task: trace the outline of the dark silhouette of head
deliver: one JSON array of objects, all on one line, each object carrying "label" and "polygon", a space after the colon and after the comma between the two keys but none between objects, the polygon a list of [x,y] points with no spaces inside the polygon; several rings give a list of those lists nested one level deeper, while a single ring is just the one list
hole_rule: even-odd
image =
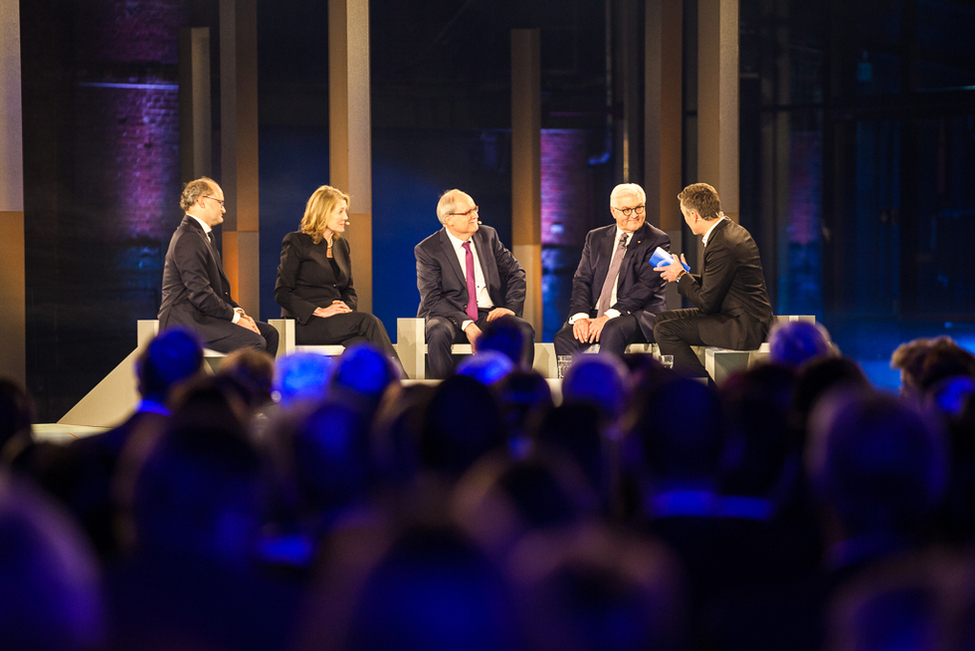
[{"label": "dark silhouette of head", "polygon": [[484,350],[461,360],[457,366],[456,373],[474,378],[487,386],[491,386],[501,381],[515,369],[515,364],[503,353],[492,350]]},{"label": "dark silhouette of head", "polygon": [[962,377],[975,378],[975,355],[960,347],[954,341],[936,341],[924,356],[924,359],[918,379],[918,387],[922,393],[927,393],[939,382],[950,377]]},{"label": "dark silhouette of head", "polygon": [[42,495],[0,473],[0,604],[0,647],[13,651],[88,651],[98,648],[103,632],[102,609],[97,562],[85,538],[70,519]]},{"label": "dark silhouette of head", "polygon": [[527,353],[528,347],[532,345],[530,336],[519,321],[512,316],[502,316],[486,324],[477,340],[476,347],[477,353],[490,350],[500,352],[510,359],[516,368],[527,370],[530,366],[527,362],[528,357]]},{"label": "dark silhouette of head", "polygon": [[514,570],[526,587],[521,594],[527,618],[531,647],[539,651],[667,651],[681,649],[682,595],[679,565],[675,557],[662,545],[599,525],[586,523],[568,530],[527,539],[512,553]]},{"label": "dark silhouette of head", "polygon": [[819,357],[830,356],[834,354],[828,331],[821,324],[802,321],[788,321],[777,323],[772,329],[769,335],[769,357],[771,362],[793,368],[797,368],[809,360]]},{"label": "dark silhouette of head", "polygon": [[566,372],[562,382],[562,404],[574,404],[581,403],[594,405],[609,423],[615,423],[622,414],[630,394],[627,370],[626,366],[616,356],[604,354],[576,355]]},{"label": "dark silhouette of head", "polygon": [[920,539],[928,520],[941,499],[947,480],[947,446],[943,434],[932,420],[924,417],[911,406],[894,397],[867,390],[841,390],[830,391],[818,404],[811,418],[805,462],[819,503],[835,515],[846,537],[878,533],[893,534],[915,540]]},{"label": "dark silhouette of head", "polygon": [[524,651],[521,627],[508,580],[495,564],[454,525],[446,522],[409,522],[390,531],[344,531],[331,538],[326,554],[330,564],[307,622],[302,648],[340,651]]},{"label": "dark silhouette of head", "polygon": [[495,386],[494,390],[500,404],[513,453],[517,455],[525,453],[531,439],[533,439],[543,418],[554,405],[550,387],[545,379],[538,372],[531,370],[511,373]]},{"label": "dark silhouette of head", "polygon": [[488,387],[470,377],[455,375],[441,382],[426,408],[420,442],[420,456],[422,467],[457,478],[472,464],[485,453],[504,447],[507,441],[500,409],[494,396]]},{"label": "dark silhouette of head", "polygon": [[782,478],[787,462],[796,468],[802,452],[800,441],[790,426],[790,411],[797,376],[791,367],[774,364],[762,364],[731,376],[720,387],[727,423],[727,437],[722,466],[722,490],[729,494],[768,497]]},{"label": "dark silhouette of head", "polygon": [[303,418],[291,436],[291,456],[296,479],[307,507],[314,513],[323,514],[334,511],[366,496],[372,477],[372,468],[369,443],[369,421],[357,409],[329,400]]},{"label": "dark silhouette of head", "polygon": [[172,328],[159,333],[146,347],[136,362],[136,371],[139,382],[139,390],[143,397],[161,402],[165,402],[176,385],[189,379],[201,372],[203,363],[203,348],[196,334],[183,328]]},{"label": "dark silhouette of head", "polygon": [[801,436],[805,435],[809,415],[818,400],[830,390],[837,387],[847,387],[851,389],[870,389],[871,384],[859,365],[853,360],[847,357],[811,359],[799,372],[795,387],[791,417],[793,427]]},{"label": "dark silhouette of head", "polygon": [[295,352],[279,358],[275,364],[275,375],[273,391],[278,401],[283,407],[288,408],[304,403],[321,401],[325,398],[335,365],[332,357],[310,352]]},{"label": "dark silhouette of head", "polygon": [[266,501],[264,466],[259,453],[245,433],[244,420],[246,409],[235,393],[226,390],[216,378],[205,378],[184,388],[178,399],[165,431],[142,449],[126,449],[119,472],[120,493],[138,552],[191,555],[231,564],[248,562]]},{"label": "dark silhouette of head", "polygon": [[218,371],[218,376],[229,377],[240,386],[248,406],[255,409],[270,403],[272,399],[272,390],[275,368],[274,358],[265,351],[252,348],[243,348],[228,353],[222,361]]},{"label": "dark silhouette of head", "polygon": [[339,359],[331,378],[330,390],[336,392],[341,400],[354,400],[367,405],[370,411],[376,408],[386,389],[399,378],[399,371],[388,356],[378,348],[370,344],[362,343],[347,348]]},{"label": "dark silhouette of head", "polygon": [[673,376],[670,380],[654,387],[645,393],[634,396],[629,413],[624,419],[624,430],[638,442],[642,451],[643,464],[651,482],[698,483],[716,483],[724,438],[724,424],[721,404],[715,390],[697,379]]},{"label": "dark silhouette of head", "polygon": [[907,395],[917,395],[921,393],[920,383],[922,371],[927,354],[935,345],[958,345],[950,337],[943,336],[934,338],[917,338],[901,344],[893,351],[890,361],[891,368],[900,370],[901,386],[901,393]]}]

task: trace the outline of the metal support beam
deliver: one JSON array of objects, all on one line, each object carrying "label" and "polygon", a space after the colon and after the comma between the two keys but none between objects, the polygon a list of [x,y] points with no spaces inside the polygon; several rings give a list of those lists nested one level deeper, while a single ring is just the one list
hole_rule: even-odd
[{"label": "metal support beam", "polygon": [[352,272],[358,297],[358,310],[372,312],[373,257],[372,212],[369,9],[368,0],[328,0],[329,118],[329,146],[330,184],[350,195],[350,223],[347,236],[352,249]]},{"label": "metal support beam", "polygon": [[526,270],[527,290],[524,319],[531,323],[537,333],[541,333],[543,325],[541,243],[541,92],[540,31],[536,29],[516,29],[511,32],[512,91],[512,252]]}]

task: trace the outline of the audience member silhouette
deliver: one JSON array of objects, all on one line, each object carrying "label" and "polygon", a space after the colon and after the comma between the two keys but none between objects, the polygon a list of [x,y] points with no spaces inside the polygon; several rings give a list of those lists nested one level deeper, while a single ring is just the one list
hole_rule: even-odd
[{"label": "audience member silhouette", "polygon": [[275,372],[272,392],[281,408],[288,409],[302,403],[319,401],[325,398],[335,363],[331,357],[309,352],[294,352],[279,358],[275,364]]},{"label": "audience member silhouette", "polygon": [[102,648],[104,631],[103,608],[97,561],[85,537],[69,517],[38,491],[12,478],[5,472],[0,472],[0,605],[0,646],[6,651],[95,651]]},{"label": "audience member silhouette", "polygon": [[769,348],[769,361],[776,364],[797,368],[811,359],[836,355],[829,333],[822,324],[803,321],[782,321],[773,326],[768,336]]},{"label": "audience member silhouette", "polygon": [[320,593],[307,614],[300,650],[395,651],[526,651],[522,622],[514,603],[513,589],[505,573],[456,526],[448,521],[415,519],[408,522],[347,529],[334,535],[324,556],[327,560]]},{"label": "audience member silhouette", "polygon": [[454,375],[441,382],[426,407],[419,443],[421,468],[435,472],[451,478],[457,478],[482,456],[488,452],[507,447],[507,439],[500,408],[490,389],[475,379],[460,375]]},{"label": "audience member silhouette", "polygon": [[[844,644],[903,644],[959,651],[975,639],[975,560],[970,551],[975,535],[975,358],[948,339],[917,343],[915,352],[892,355],[907,368],[912,400],[877,394],[852,359],[816,354],[796,367],[770,363],[733,375],[717,389],[643,358],[579,355],[567,371],[557,407],[548,381],[495,350],[478,350],[466,370],[435,385],[403,383],[387,357],[367,346],[349,348],[340,360],[301,352],[278,359],[272,384],[270,358],[246,352],[228,356],[215,377],[198,375],[203,355],[192,335],[171,330],[154,339],[138,362],[141,406],[119,429],[65,445],[31,443],[29,398],[17,385],[0,383],[0,433],[19,431],[22,482],[37,481],[71,506],[71,526],[39,497],[26,497],[0,474],[0,648],[117,649],[483,649],[636,650],[838,649]],[[81,522],[102,554],[104,584],[97,588],[97,564],[72,526]],[[508,372],[496,382],[485,374],[491,359],[504,359]],[[99,641],[99,598],[106,604],[107,641]],[[931,542],[946,547],[931,563],[923,552]],[[800,356],[812,349],[791,341]]]},{"label": "audience member silhouette", "polygon": [[473,355],[466,357],[459,362],[455,370],[456,374],[472,377],[487,386],[491,386],[500,381],[515,369],[515,363],[507,356],[500,352],[492,350],[484,350]]},{"label": "audience member silhouette", "polygon": [[265,461],[246,435],[243,419],[248,411],[237,395],[212,379],[206,379],[185,389],[163,434],[144,448],[127,447],[119,473],[130,552],[129,560],[110,571],[106,587],[114,632],[113,649],[215,648],[262,649],[283,647],[290,634],[298,595],[297,588],[263,576],[256,561],[256,546],[268,496]]},{"label": "audience member silhouette", "polygon": [[528,536],[512,553],[515,576],[521,578],[521,601],[532,622],[528,629],[532,649],[539,651],[668,651],[685,648],[682,638],[684,618],[682,582],[676,559],[663,545],[604,525],[587,522],[567,530]]},{"label": "audience member silhouette", "polygon": [[203,363],[203,349],[196,334],[180,327],[161,332],[143,350],[135,364],[139,391],[142,397],[135,412],[124,422],[114,429],[82,438],[60,448],[38,471],[38,478],[44,487],[61,499],[78,519],[102,560],[110,559],[119,552],[115,522],[117,511],[113,483],[123,451],[134,439],[150,439],[158,435],[166,425],[170,413],[169,404],[175,391],[181,384],[201,375]]},{"label": "audience member silhouette", "polygon": [[531,369],[534,356],[534,351],[528,348],[533,345],[533,333],[523,326],[524,322],[509,315],[505,315],[487,322],[476,342],[476,352],[495,351],[503,354],[510,359],[515,367],[522,370]]}]

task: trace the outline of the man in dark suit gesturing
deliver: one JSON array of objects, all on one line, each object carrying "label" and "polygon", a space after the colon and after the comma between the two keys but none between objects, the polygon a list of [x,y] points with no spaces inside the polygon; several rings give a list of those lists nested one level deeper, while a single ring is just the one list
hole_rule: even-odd
[{"label": "man in dark suit gesturing", "polygon": [[670,239],[664,232],[646,223],[646,194],[638,184],[620,184],[611,192],[610,209],[617,224],[594,229],[587,234],[581,259],[573,278],[569,322],[553,337],[557,355],[566,355],[597,342],[601,351],[622,356],[630,343],[652,342],[654,316],[666,308],[665,283],[648,262],[658,246],[669,252]]},{"label": "man in dark suit gesturing", "polygon": [[176,325],[185,326],[198,332],[208,348],[222,352],[248,347],[264,350],[273,355],[277,352],[278,334],[274,328],[247,315],[231,296],[229,282],[222,269],[220,257],[213,240],[212,227],[224,222],[224,193],[217,183],[204,177],[187,183],[179,201],[186,214],[172,238],[165,258],[162,287],[162,300],[158,315],[161,330]]},{"label": "man in dark suit gesturing", "polygon": [[685,221],[694,235],[703,235],[704,251],[703,272],[699,275],[689,274],[678,261],[656,268],[667,282],[677,282],[680,293],[697,307],[661,313],[656,320],[653,331],[662,355],[674,355],[674,367],[694,376],[705,377],[707,373],[690,346],[703,345],[742,350],[758,348],[765,340],[773,319],[771,308],[757,245],[746,229],[728,219],[721,210],[720,199],[714,187],[704,183],[696,183],[686,187],[678,196]]},{"label": "man in dark suit gesturing", "polygon": [[515,317],[525,332],[528,342],[525,362],[530,368],[534,354],[534,328],[521,318],[526,294],[526,275],[522,266],[501,243],[495,230],[480,223],[477,206],[469,195],[454,188],[441,195],[437,208],[437,216],[444,228],[425,239],[416,246],[417,278],[420,300],[417,316],[426,318],[425,332],[429,360],[433,376],[439,378],[447,377],[454,369],[449,347],[454,343],[470,342],[474,347],[483,325],[503,316]]}]

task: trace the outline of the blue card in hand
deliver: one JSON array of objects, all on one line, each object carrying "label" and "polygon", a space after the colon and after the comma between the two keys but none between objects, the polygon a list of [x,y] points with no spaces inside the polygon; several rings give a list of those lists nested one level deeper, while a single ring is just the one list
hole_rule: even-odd
[{"label": "blue card in hand", "polygon": [[[674,257],[668,252],[657,246],[650,259],[649,264],[654,267],[667,266],[673,263]],[[687,264],[681,263],[685,270],[689,272],[690,268]]]}]

